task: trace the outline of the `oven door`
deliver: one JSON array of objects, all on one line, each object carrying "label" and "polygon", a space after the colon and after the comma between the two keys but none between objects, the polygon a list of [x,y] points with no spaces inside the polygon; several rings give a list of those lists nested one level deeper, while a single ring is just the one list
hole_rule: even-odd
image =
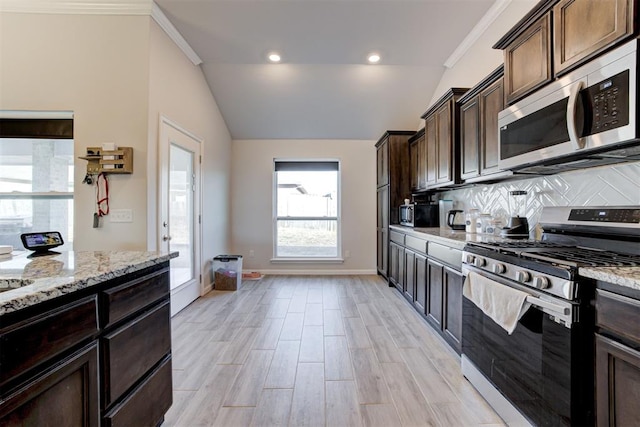
[{"label": "oven door", "polygon": [[[471,266],[464,265],[463,272],[474,271],[506,286],[511,286],[530,293],[532,305],[520,320],[511,336],[467,298],[463,299],[463,318],[462,353],[489,382],[496,389],[527,418],[535,425],[544,426],[590,424],[593,414],[593,380],[591,351],[581,323],[571,322],[567,325],[556,322],[558,317],[551,314],[556,308],[570,307],[570,317],[577,318],[577,307],[569,302],[546,296],[544,300],[538,298],[538,292],[500,278]],[[551,303],[551,298],[558,300]]]}]

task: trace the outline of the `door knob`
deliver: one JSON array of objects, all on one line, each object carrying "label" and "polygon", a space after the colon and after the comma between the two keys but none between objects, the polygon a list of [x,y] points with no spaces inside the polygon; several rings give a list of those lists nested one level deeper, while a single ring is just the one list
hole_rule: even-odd
[{"label": "door knob", "polygon": [[162,237],[163,241],[170,241],[172,239],[171,236],[166,236],[166,235]]}]

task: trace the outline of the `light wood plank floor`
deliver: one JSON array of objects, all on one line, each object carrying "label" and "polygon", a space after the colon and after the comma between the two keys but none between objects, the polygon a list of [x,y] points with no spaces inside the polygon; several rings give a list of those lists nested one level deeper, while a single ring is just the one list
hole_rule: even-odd
[{"label": "light wood plank floor", "polygon": [[174,402],[162,426],[402,426],[504,426],[500,419],[461,374],[459,358],[395,290],[378,276],[268,276],[259,281],[245,281],[241,289],[235,292],[213,291],[196,301],[172,319]]}]

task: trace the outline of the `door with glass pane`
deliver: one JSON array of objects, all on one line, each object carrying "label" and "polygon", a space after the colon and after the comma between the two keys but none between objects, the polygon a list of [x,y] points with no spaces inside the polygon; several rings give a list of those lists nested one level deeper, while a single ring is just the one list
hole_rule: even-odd
[{"label": "door with glass pane", "polygon": [[165,120],[162,124],[161,143],[161,175],[162,186],[160,227],[159,234],[159,245],[162,250],[180,253],[178,257],[171,260],[170,269],[172,304],[172,314],[175,314],[199,296],[201,291],[200,260],[200,142],[186,131]]}]

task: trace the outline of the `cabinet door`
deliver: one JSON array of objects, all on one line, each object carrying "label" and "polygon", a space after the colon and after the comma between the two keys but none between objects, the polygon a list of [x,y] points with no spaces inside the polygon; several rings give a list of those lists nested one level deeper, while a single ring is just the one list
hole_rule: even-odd
[{"label": "cabinet door", "polygon": [[404,290],[405,295],[410,301],[414,301],[415,289],[415,252],[405,249],[404,254],[405,273]]},{"label": "cabinet door", "polygon": [[426,189],[427,158],[426,140],[424,135],[418,139],[418,166],[417,164],[418,172],[418,189]]},{"label": "cabinet door", "polygon": [[389,146],[388,142],[385,142],[379,146],[377,150],[377,185],[378,187],[389,184]]},{"label": "cabinet door", "polygon": [[444,304],[445,310],[443,318],[443,330],[445,337],[457,352],[461,353],[462,323],[462,299],[463,277],[460,273],[445,266],[443,273]]},{"label": "cabinet door", "polygon": [[405,248],[398,246],[398,268],[397,287],[403,294],[406,286],[406,268],[404,260],[405,254]]},{"label": "cabinet door", "polygon": [[445,183],[453,180],[452,173],[452,153],[453,149],[452,116],[452,101],[447,103],[435,112],[437,128],[437,175],[436,179],[437,183]]},{"label": "cabinet door", "polygon": [[504,51],[505,61],[505,86],[507,103],[511,103],[551,80],[551,56],[550,25],[550,12],[543,16],[510,44]]},{"label": "cabinet door", "polygon": [[419,162],[419,151],[420,147],[418,141],[414,141],[409,147],[410,167],[410,181],[411,189],[415,190],[419,189],[419,170],[418,166]]},{"label": "cabinet door", "polygon": [[640,373],[640,352],[596,333],[596,401],[597,423],[598,427],[613,426],[636,426],[640,417]]},{"label": "cabinet door", "polygon": [[427,319],[436,329],[441,330],[442,326],[443,298],[443,265],[428,258],[427,263],[427,294],[426,311]]},{"label": "cabinet door", "polygon": [[0,410],[0,426],[55,426],[76,427],[99,426],[98,383],[98,360],[97,343],[93,342],[37,376],[27,384],[22,386],[13,394],[9,393],[3,400]]},{"label": "cabinet door", "polygon": [[479,98],[475,97],[462,105],[460,111],[461,165],[462,166],[461,175],[461,179],[467,179],[479,176],[479,147],[480,127],[479,116],[480,118]]},{"label": "cabinet door", "polygon": [[383,276],[387,277],[388,271],[388,238],[389,216],[389,186],[382,186],[377,191],[377,266],[378,270]]},{"label": "cabinet door", "polygon": [[[389,281],[398,288],[399,279],[400,263],[400,246],[390,241],[389,246]],[[401,284],[399,289],[402,290]]]},{"label": "cabinet door", "polygon": [[634,4],[633,0],[562,0],[553,8],[554,70],[556,74],[561,73],[579,64],[585,59],[610,46],[618,40],[633,34],[633,10]]},{"label": "cabinet door", "polygon": [[414,304],[417,309],[421,314],[425,314],[426,295],[427,291],[426,287],[427,285],[427,277],[426,273],[427,269],[427,258],[421,255],[417,254],[415,256],[415,297]]},{"label": "cabinet door", "polygon": [[429,186],[436,183],[437,165],[437,139],[436,116],[433,115],[425,119],[425,126],[426,162],[426,185]]},{"label": "cabinet door", "polygon": [[499,142],[498,115],[500,111],[504,109],[504,79],[500,78],[480,93],[479,97],[480,111],[480,175],[486,175],[500,171],[498,167],[499,153]]}]

